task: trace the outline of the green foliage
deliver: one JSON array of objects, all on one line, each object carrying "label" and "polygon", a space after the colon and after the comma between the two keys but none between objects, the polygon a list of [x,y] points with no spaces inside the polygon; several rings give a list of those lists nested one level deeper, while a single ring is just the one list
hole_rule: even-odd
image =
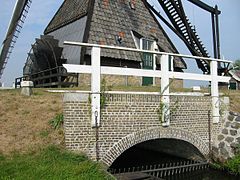
[{"label": "green foliage", "polygon": [[211,164],[211,167],[215,169],[221,170],[225,170],[231,173],[231,174],[240,175],[240,143],[236,149],[236,153],[237,153],[233,158],[228,160],[224,163],[215,162]]},{"label": "green foliage", "polygon": [[55,179],[114,179],[104,171],[99,164],[93,162],[88,160],[86,156],[73,153],[63,150],[55,146],[50,146],[44,149],[39,152],[31,153],[24,155],[14,155],[11,157],[4,158],[0,158],[0,179],[13,179],[17,180],[36,179],[50,180]]},{"label": "green foliage", "polygon": [[219,170],[223,170],[223,169],[222,165],[216,162],[210,164],[211,168]]},{"label": "green foliage", "polygon": [[233,63],[233,67],[232,68],[236,70],[240,70],[240,59],[238,60],[237,60]]},{"label": "green foliage", "polygon": [[[163,111],[165,108],[167,112],[170,108],[170,106],[166,104],[165,104],[161,101],[160,100],[159,108],[157,110],[159,121],[162,123],[164,123],[162,119],[162,117],[164,114],[163,115]],[[171,80],[167,86],[163,89],[164,90],[160,92],[160,97],[161,99],[164,93],[170,86],[174,81],[174,79],[171,79]],[[177,110],[178,108],[178,101],[174,103],[173,108],[171,108],[172,113],[173,112]]]},{"label": "green foliage", "polygon": [[5,159],[4,155],[0,153],[0,162],[4,160],[5,160]]},{"label": "green foliage", "polygon": [[[107,99],[106,101],[106,91],[110,91],[112,88],[112,86],[108,86],[106,85],[106,81],[104,77],[101,82],[101,86],[100,99],[100,108],[101,110],[105,107]],[[90,120],[92,116],[91,101],[92,103],[91,94],[89,94],[88,99],[89,108],[88,111],[90,116]],[[102,114],[102,111],[101,112]]]},{"label": "green foliage", "polygon": [[240,174],[240,153],[233,158],[229,160],[224,164],[224,168],[225,168],[229,171],[234,174]]},{"label": "green foliage", "polygon": [[239,154],[240,156],[240,144],[239,142],[235,150],[235,154]]},{"label": "green foliage", "polygon": [[106,83],[106,81],[104,77],[101,82],[101,90],[100,103],[100,107],[101,109],[105,107],[104,106],[106,105],[106,91],[109,91],[113,88],[111,86],[107,86]]},{"label": "green foliage", "polygon": [[59,129],[63,124],[64,117],[62,113],[61,114],[57,114],[53,119],[49,121],[49,124],[55,129]]}]

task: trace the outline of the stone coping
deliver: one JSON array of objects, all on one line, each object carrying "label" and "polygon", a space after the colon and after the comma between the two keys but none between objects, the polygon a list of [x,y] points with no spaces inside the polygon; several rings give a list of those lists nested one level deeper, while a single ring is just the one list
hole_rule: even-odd
[{"label": "stone coping", "polygon": [[[132,91],[107,91],[104,93],[111,94],[124,94],[141,95],[160,95],[160,93],[158,92],[148,92]],[[208,93],[192,92],[178,92],[174,93],[171,93],[168,95],[173,96],[209,96],[209,94]],[[47,92],[56,93],[75,93],[90,94],[93,92],[89,91],[73,90],[47,90]]]}]

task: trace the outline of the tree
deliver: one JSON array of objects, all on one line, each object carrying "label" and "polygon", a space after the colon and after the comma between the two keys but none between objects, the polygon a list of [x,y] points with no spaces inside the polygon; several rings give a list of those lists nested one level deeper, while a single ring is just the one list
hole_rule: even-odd
[{"label": "tree", "polygon": [[232,66],[232,69],[236,70],[240,70],[240,59],[239,59],[235,61]]}]

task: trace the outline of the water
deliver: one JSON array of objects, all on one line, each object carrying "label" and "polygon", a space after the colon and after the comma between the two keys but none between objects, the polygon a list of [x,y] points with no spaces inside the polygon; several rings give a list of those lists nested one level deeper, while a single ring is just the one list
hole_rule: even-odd
[{"label": "water", "polygon": [[200,171],[178,175],[175,175],[170,177],[166,177],[163,179],[168,180],[240,180],[240,176],[237,176],[229,174],[225,172],[220,171],[211,169],[208,170]]},{"label": "water", "polygon": [[[152,164],[160,164],[165,163],[182,161],[186,160],[186,159],[161,153],[139,148],[132,148],[128,150],[127,151],[127,152],[122,154],[112,165],[110,168],[117,169],[121,169],[125,168],[127,169],[130,167],[140,167]],[[208,169],[206,170],[202,170],[173,176],[161,178],[161,179],[170,180],[240,180],[240,176],[236,176],[229,174],[225,172],[219,171],[212,169]]]}]

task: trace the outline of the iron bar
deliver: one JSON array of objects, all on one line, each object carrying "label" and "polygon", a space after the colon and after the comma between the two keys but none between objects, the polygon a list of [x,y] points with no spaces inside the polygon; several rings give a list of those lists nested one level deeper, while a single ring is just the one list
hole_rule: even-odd
[{"label": "iron bar", "polygon": [[221,54],[220,53],[220,43],[219,28],[219,14],[217,13],[218,11],[218,7],[216,4],[215,8],[215,12],[216,24],[216,35],[217,49],[217,58],[220,58]]},{"label": "iron bar", "polygon": [[96,110],[95,115],[95,123],[96,135],[95,139],[96,137],[95,141],[96,139],[96,148],[95,146],[96,150],[96,160],[99,161],[99,133],[98,118],[98,114]]},{"label": "iron bar", "polygon": [[214,8],[199,0],[187,0],[190,2],[207,11],[211,13],[221,14],[221,11],[217,10],[216,12]]},{"label": "iron bar", "polygon": [[154,165],[148,166],[148,167],[146,170],[146,166],[141,166],[141,168],[137,167],[138,168],[128,168],[118,169],[118,171],[114,169],[110,169],[107,171],[114,173],[112,174],[117,174],[135,172],[140,172],[149,174],[154,175],[156,175],[156,177],[164,177],[171,176],[175,174],[183,174],[183,173],[196,171],[201,169],[205,169],[208,168],[208,163],[206,162],[185,161],[184,161],[180,161],[182,162],[173,163],[167,164],[169,163]]},{"label": "iron bar", "polygon": [[213,13],[211,14],[212,22],[212,28],[213,40],[213,44],[214,58],[217,58],[217,50],[216,37],[216,33],[215,18],[215,14]]},{"label": "iron bar", "polygon": [[209,140],[209,156],[211,159],[212,155],[212,151],[211,148],[212,150],[211,142],[211,138],[212,140],[211,135],[211,114],[209,113],[211,113],[209,109],[208,114],[208,132],[209,138],[208,136]]}]

